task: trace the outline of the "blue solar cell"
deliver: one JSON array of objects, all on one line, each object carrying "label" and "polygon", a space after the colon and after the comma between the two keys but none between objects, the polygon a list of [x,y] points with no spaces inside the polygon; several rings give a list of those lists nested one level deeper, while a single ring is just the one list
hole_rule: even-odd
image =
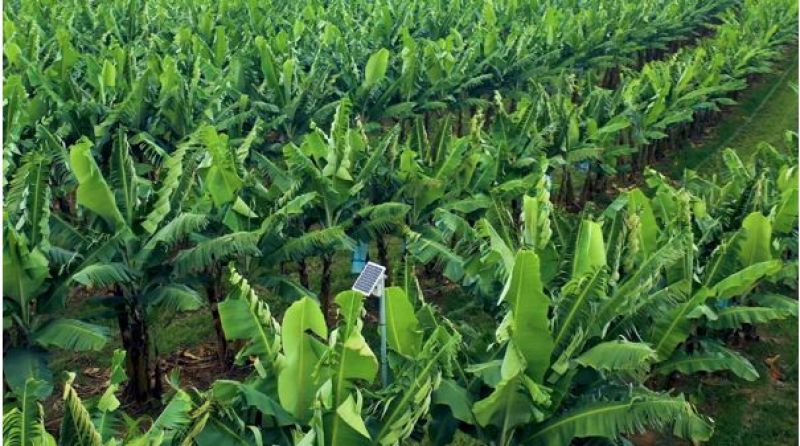
[{"label": "blue solar cell", "polygon": [[366,295],[370,295],[384,274],[385,267],[372,262],[368,262],[357,278],[352,288],[354,290]]}]

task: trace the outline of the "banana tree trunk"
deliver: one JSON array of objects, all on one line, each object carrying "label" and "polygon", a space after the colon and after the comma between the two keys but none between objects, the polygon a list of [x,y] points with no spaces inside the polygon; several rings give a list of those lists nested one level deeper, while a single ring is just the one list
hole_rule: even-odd
[{"label": "banana tree trunk", "polygon": [[[512,224],[514,227],[515,232],[521,232],[523,225],[523,219],[518,216],[522,216],[522,204],[521,200],[516,199],[512,199],[510,204],[512,211]],[[453,243],[454,245],[457,241],[454,237]]]},{"label": "banana tree trunk", "polygon": [[163,394],[163,385],[162,381],[158,377],[162,376],[163,372],[161,365],[159,353],[157,346],[158,345],[154,345],[153,360],[154,376],[157,377],[154,382],[154,394],[160,396]]},{"label": "banana tree trunk", "polygon": [[[425,112],[423,115],[423,123],[424,129],[427,134],[429,138],[433,138],[434,132],[431,126],[431,112]],[[426,153],[429,159],[429,160],[433,160],[431,151],[433,147],[432,143],[430,146],[426,148]]]},{"label": "banana tree trunk", "polygon": [[573,205],[575,200],[574,193],[571,176],[567,166],[565,164],[562,168],[562,180],[559,191],[559,201],[563,206],[568,207]]},{"label": "banana tree trunk", "polygon": [[382,265],[386,267],[385,273],[387,277],[391,278],[391,267],[388,252],[388,248],[387,243],[383,234],[382,234],[377,237],[377,241],[376,241],[378,253],[378,257]]},{"label": "banana tree trunk", "polygon": [[305,259],[298,260],[298,269],[299,279],[300,283],[304,288],[309,289],[309,280],[307,267],[307,263]]},{"label": "banana tree trunk", "polygon": [[208,302],[217,338],[217,354],[220,364],[227,365],[229,361],[228,348],[227,340],[224,333],[222,326],[218,308],[219,303],[222,299],[222,290],[219,281],[219,276],[218,272],[213,270],[208,273],[211,275],[206,287]]},{"label": "banana tree trunk", "polygon": [[607,176],[602,168],[598,168],[595,175],[594,181],[593,188],[591,192],[593,197],[597,194],[602,193],[605,189]]},{"label": "banana tree trunk", "polygon": [[331,296],[331,277],[332,255],[328,254],[322,255],[322,268],[320,290],[320,301],[328,326],[333,326],[334,321],[331,312],[332,309],[330,304]]},{"label": "banana tree trunk", "polygon": [[593,174],[594,163],[592,163],[589,168],[586,175],[581,194],[579,199],[579,203],[581,207],[593,198],[594,185]]},{"label": "banana tree trunk", "polygon": [[[139,402],[145,401],[151,397],[158,397],[150,379],[150,370],[149,335],[144,312],[138,305],[126,303],[119,306],[117,310],[117,315],[122,341],[123,348],[127,351],[126,362],[126,372],[129,378],[126,391],[129,396]],[[161,379],[157,375],[156,380]]]}]

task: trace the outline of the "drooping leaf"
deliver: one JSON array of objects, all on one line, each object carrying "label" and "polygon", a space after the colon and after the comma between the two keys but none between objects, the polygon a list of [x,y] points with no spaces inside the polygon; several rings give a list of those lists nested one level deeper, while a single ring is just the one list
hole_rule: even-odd
[{"label": "drooping leaf", "polygon": [[108,341],[109,331],[107,327],[88,323],[74,319],[59,318],[53,320],[35,331],[31,336],[32,340],[43,347],[50,347],[55,346],[66,350],[79,351],[93,350],[98,351],[102,349]]},{"label": "drooping leaf", "polygon": [[647,343],[631,342],[623,340],[601,342],[580,355],[575,361],[579,364],[602,372],[625,371],[635,372],[638,371],[646,371],[657,358],[656,353]]},{"label": "drooping leaf", "polygon": [[282,334],[281,338],[285,362],[278,377],[278,393],[281,404],[285,409],[299,419],[306,420],[311,416],[311,403],[317,390],[313,378],[313,370],[316,368],[326,346],[316,338],[327,339],[327,328],[324,317],[318,304],[308,297],[304,297],[292,304],[284,315],[282,326]]},{"label": "drooping leaf", "polygon": [[240,397],[244,399],[244,403],[249,407],[255,408],[260,412],[273,418],[276,423],[281,426],[285,426],[296,424],[297,420],[290,414],[281,407],[275,396],[266,394],[261,387],[260,381],[245,383],[233,380],[218,379],[212,386],[212,391],[216,400],[221,402],[227,404],[231,398]]},{"label": "drooping leaf", "polygon": [[3,444],[10,446],[50,446],[55,445],[55,439],[45,430],[44,421],[44,413],[40,402],[48,387],[52,390],[52,385],[33,378],[28,378],[22,387],[15,392],[17,397],[14,403],[4,401],[3,428]]},{"label": "drooping leaf", "polygon": [[364,87],[369,88],[380,82],[385,77],[388,66],[389,54],[390,56],[389,50],[382,48],[370,56],[365,67]]},{"label": "drooping leaf", "polygon": [[773,258],[771,251],[772,226],[768,218],[759,212],[755,212],[750,214],[743,220],[742,225],[744,232],[744,236],[739,245],[739,258],[742,266],[746,267],[761,262],[769,261]]},{"label": "drooping leaf", "polygon": [[202,271],[213,266],[224,263],[243,255],[258,256],[261,252],[257,245],[258,241],[258,233],[252,232],[240,231],[205,240],[186,250],[181,251],[175,258],[173,265],[177,274],[182,275]]},{"label": "drooping leaf", "polygon": [[663,360],[669,357],[678,345],[685,341],[689,336],[694,323],[692,319],[688,317],[690,313],[705,302],[714,295],[712,291],[706,288],[700,288],[690,299],[671,308],[663,315],[658,318],[652,328],[650,336],[646,339],[653,347],[657,353],[659,358]]},{"label": "drooping leaf", "polygon": [[241,359],[251,356],[259,357],[264,364],[272,365],[277,355],[280,340],[278,323],[273,319],[267,304],[258,297],[247,280],[231,267],[229,271],[231,288],[229,294],[225,300],[217,305],[223,330],[228,340],[242,340],[247,343],[237,357]]},{"label": "drooping leaf", "polygon": [[757,305],[774,309],[782,312],[789,316],[797,317],[798,313],[798,300],[782,295],[768,293],[751,297],[751,300]]},{"label": "drooping leaf", "polygon": [[511,337],[527,363],[527,373],[536,383],[542,383],[543,377],[550,364],[550,356],[554,346],[549,327],[548,314],[550,302],[544,291],[540,276],[540,265],[539,258],[533,251],[521,250],[516,256],[513,269],[506,292],[503,298],[508,304],[511,321]]},{"label": "drooping leaf", "polygon": [[[181,431],[190,425],[192,421],[192,411],[195,407],[189,394],[182,390],[178,390],[151,425],[144,438],[151,440],[157,440],[155,443],[168,442],[174,437],[176,433]],[[143,443],[144,446],[149,443]]]},{"label": "drooping leaf", "polygon": [[686,239],[682,236],[677,236],[669,240],[648,255],[636,266],[634,271],[622,279],[617,287],[612,290],[610,298],[600,304],[594,329],[598,330],[621,314],[624,309],[634,304],[635,300],[642,295],[650,291],[662,277],[664,269],[683,258],[685,253],[684,249],[687,245]]},{"label": "drooping leaf", "polygon": [[572,278],[582,276],[606,265],[605,247],[603,241],[603,236],[601,227],[598,223],[588,220],[583,220],[580,226],[573,256]]},{"label": "drooping leaf", "polygon": [[566,345],[573,334],[576,324],[580,324],[586,329],[593,321],[593,304],[598,299],[605,298],[608,278],[608,271],[604,268],[598,268],[584,276],[573,278],[562,287],[562,297],[556,308],[556,313],[554,343],[554,347],[562,347]]},{"label": "drooping leaf", "polygon": [[616,401],[600,401],[567,411],[534,428],[534,433],[525,440],[525,444],[548,446],[568,446],[574,438],[601,437],[614,440],[626,433],[636,433],[644,429],[662,430],[671,429],[672,433],[682,438],[698,441],[706,441],[712,434],[712,424],[696,412],[692,405],[681,396],[675,397],[648,393],[640,395],[633,395],[627,399]]},{"label": "drooping leaf", "polygon": [[654,368],[653,372],[664,375],[675,372],[683,374],[692,374],[700,372],[704,372],[708,373],[726,370],[730,371],[738,377],[748,381],[753,381],[758,379],[759,375],[754,366],[745,358],[736,352],[719,347],[718,349],[702,352],[696,352],[689,354],[685,352],[679,352],[675,354],[668,360],[660,363]]},{"label": "drooping leaf", "polygon": [[[344,329],[340,334],[343,338],[339,358],[340,363],[336,379],[343,382],[358,379],[370,382],[374,379],[378,370],[378,362],[373,352],[361,333],[361,314],[363,310],[363,302],[364,296],[360,293],[353,291],[345,291],[336,296],[335,301],[346,321],[346,325],[339,330]],[[338,402],[342,400],[342,396],[337,390],[334,395]]]},{"label": "drooping leaf", "polygon": [[[49,153],[45,152],[31,151],[23,155],[19,165],[11,178],[5,197],[5,213],[9,218],[9,224],[25,235],[30,246],[37,247],[41,244],[46,245],[48,241],[49,231],[50,203],[50,186],[49,181],[52,159]],[[21,228],[17,225],[21,223],[25,225]]]},{"label": "drooping leaf", "polygon": [[420,350],[422,339],[422,333],[420,325],[413,308],[405,292],[399,287],[387,287],[385,290],[386,308],[386,321],[387,339],[388,347],[400,354],[413,358]]},{"label": "drooping leaf", "polygon": [[455,360],[455,355],[462,337],[439,324],[424,341],[420,352],[413,361],[404,361],[400,367],[393,369],[393,382],[391,388],[391,397],[385,400],[385,409],[379,421],[380,428],[373,436],[372,445],[390,446],[400,443],[411,435],[420,419],[426,416],[429,412],[431,394],[436,388],[443,367]]},{"label": "drooping leaf", "polygon": [[72,385],[75,377],[75,373],[70,373],[64,387],[63,397],[65,408],[65,415],[62,421],[60,435],[60,439],[63,443],[90,446],[103,446],[102,437],[93,424],[89,413]]},{"label": "drooping leaf", "polygon": [[50,395],[53,389],[53,374],[48,365],[46,353],[40,349],[15,347],[8,350],[3,357],[3,373],[5,380],[11,391],[18,395],[22,395],[25,391],[26,382],[30,379],[34,379],[38,383],[35,387],[38,393],[27,393],[28,397],[42,399]]},{"label": "drooping leaf", "polygon": [[117,284],[127,284],[133,281],[137,276],[137,272],[130,269],[126,264],[115,262],[108,263],[97,263],[91,264],[79,270],[72,275],[72,280],[89,288],[103,288]]},{"label": "drooping leaf", "polygon": [[786,313],[777,309],[766,307],[762,307],[739,305],[735,305],[721,309],[716,312],[717,319],[708,321],[708,327],[716,329],[735,329],[740,328],[746,324],[764,324],[776,320],[781,320],[790,316]]},{"label": "drooping leaf", "polygon": [[470,424],[474,424],[476,420],[472,410],[473,401],[469,392],[452,379],[444,379],[437,390],[433,393],[433,403],[438,404],[445,405],[449,407],[454,417],[459,420]]},{"label": "drooping leaf", "polygon": [[357,400],[351,393],[336,409],[335,412],[330,414],[329,418],[336,418],[329,423],[330,428],[325,430],[326,440],[326,444],[344,444],[356,446],[361,445],[368,445],[371,437],[361,416],[361,398],[359,393]]},{"label": "drooping leaf", "polygon": [[197,310],[205,305],[204,301],[197,291],[183,284],[173,283],[158,287],[146,295],[147,305],[162,310],[166,310],[179,312]]},{"label": "drooping leaf", "polygon": [[507,438],[511,430],[518,426],[536,421],[541,421],[543,414],[539,407],[547,405],[549,396],[546,391],[525,375],[525,368],[524,359],[517,347],[512,341],[508,346],[501,368],[501,378],[490,395],[485,398],[474,403],[473,410],[477,422],[482,426],[492,425],[501,429],[502,438]]},{"label": "drooping leaf", "polygon": [[713,288],[716,293],[718,299],[725,299],[744,294],[751,290],[763,277],[773,274],[779,271],[781,267],[781,262],[777,260],[771,260],[750,265],[724,278],[715,284]]},{"label": "drooping leaf", "polygon": [[92,143],[88,138],[84,137],[70,148],[70,166],[79,184],[77,191],[77,203],[85,207],[103,218],[113,227],[118,230],[125,226],[125,221],[117,205],[114,195],[102,174],[92,154]]},{"label": "drooping leaf", "polygon": [[145,266],[153,253],[163,254],[159,247],[168,250],[172,248],[179,242],[187,238],[194,233],[199,231],[206,227],[208,223],[208,219],[206,215],[191,213],[181,213],[157,230],[147,241],[136,257],[136,264]]},{"label": "drooping leaf", "polygon": [[16,300],[19,306],[23,309],[23,313],[27,312],[31,302],[42,290],[42,286],[49,274],[47,258],[37,249],[29,249],[28,245],[22,237],[11,228],[6,228],[4,232],[3,257],[3,294]]},{"label": "drooping leaf", "polygon": [[113,352],[110,375],[106,389],[100,397],[97,403],[92,420],[103,441],[107,443],[118,436],[124,427],[119,413],[115,412],[121,404],[116,395],[120,386],[127,378],[125,371],[125,363],[126,351],[117,349]]},{"label": "drooping leaf", "polygon": [[149,233],[154,233],[165,217],[172,211],[171,204],[172,194],[178,189],[183,171],[183,161],[187,151],[187,145],[182,144],[177,147],[175,151],[171,153],[169,157],[164,163],[162,167],[166,172],[162,180],[160,189],[158,191],[158,197],[150,212],[142,223],[142,227]]},{"label": "drooping leaf", "polygon": [[234,200],[239,189],[243,186],[243,182],[237,170],[237,159],[235,151],[228,146],[228,136],[224,134],[219,134],[213,126],[207,125],[198,130],[198,134],[208,153],[208,167],[204,167],[202,173],[205,188],[211,196],[215,205],[219,207]]}]

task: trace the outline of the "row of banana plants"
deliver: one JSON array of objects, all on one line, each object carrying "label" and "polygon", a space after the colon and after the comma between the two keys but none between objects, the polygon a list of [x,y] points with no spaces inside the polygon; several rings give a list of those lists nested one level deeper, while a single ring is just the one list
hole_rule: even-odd
[{"label": "row of banana plants", "polygon": [[557,203],[568,206],[581,205],[614,184],[624,184],[640,174],[646,166],[687,145],[688,139],[701,135],[704,128],[719,120],[721,107],[735,104],[735,96],[755,75],[770,72],[773,63],[781,58],[785,46],[796,39],[795,19],[783,11],[796,11],[796,4],[786,3],[769,7],[759,1],[743,4],[740,12],[729,11],[722,14],[714,36],[700,41],[696,46],[681,49],[671,57],[647,63],[638,71],[623,71],[617,88],[612,91],[598,86],[591,76],[558,78],[554,80],[534,83],[531,94],[524,97],[509,110],[502,98],[496,98],[496,112],[488,129],[487,145],[500,152],[512,150],[522,160],[526,154],[544,152],[559,171],[556,176],[559,184]]},{"label": "row of banana plants", "polygon": [[[431,130],[423,117],[405,135],[401,124],[376,137],[358,117],[353,126],[352,100],[339,101],[328,133],[316,127],[277,153],[263,142],[273,127],[258,118],[246,131],[219,132],[233,121],[245,128],[235,106],[204,114],[216,125],[202,125],[170,149],[137,123],[155,122],[141,96],[150,91],[143,83],[110,116],[94,125],[94,139],[84,137],[65,147],[79,128],[50,114],[20,126],[54,99],[69,97],[25,63],[22,51],[7,56],[12,66],[26,66],[26,78],[41,90],[19,114],[7,107],[12,140],[3,147],[15,153],[4,166],[14,171],[7,186],[5,289],[6,331],[14,348],[5,353],[17,377],[36,376],[51,382],[45,349],[53,347],[77,350],[100,349],[110,336],[108,328],[63,316],[65,308],[82,293],[98,317],[115,319],[127,358],[130,392],[140,400],[159,393],[160,378],[154,370],[152,324],[161,315],[207,307],[215,323],[221,361],[231,357],[218,308],[227,287],[221,274],[228,261],[235,260],[257,284],[289,298],[312,294],[307,261],[312,256],[321,258],[320,301],[329,320],[332,315],[331,269],[335,253],[352,249],[356,241],[377,240],[379,255],[387,265],[386,235],[407,235],[410,242],[420,233],[431,247],[441,243],[438,215],[442,209],[474,214],[483,209],[520,211],[521,195],[541,188],[539,172],[551,165],[563,169],[558,203],[568,202],[570,169],[584,158],[595,160],[594,170],[612,167],[617,158],[635,153],[635,147],[677,131],[672,124],[689,122],[696,113],[727,101],[723,93],[743,87],[743,77],[767,69],[781,45],[793,38],[793,32],[780,25],[794,21],[780,10],[785,0],[746,1],[737,12],[725,15],[717,36],[664,62],[652,62],[615,92],[572,78],[539,85],[508,112],[501,97],[491,119],[480,112],[472,117],[465,132],[453,131],[454,115],[444,114]],[[161,105],[176,103],[166,87],[180,81],[179,71],[159,73]],[[26,97],[21,76],[6,83],[12,97]],[[104,64],[104,85],[116,83],[114,63]],[[448,262],[447,276],[459,280],[458,262]],[[75,63],[62,60],[56,64],[68,74]],[[286,279],[289,269],[297,269],[297,280]],[[590,172],[589,180],[600,184],[599,172]],[[710,69],[699,70],[707,60],[715,61]],[[16,378],[18,389],[25,379]]]},{"label": "row of banana plants", "polygon": [[[87,4],[77,1],[11,2],[5,13],[5,53],[11,75],[7,86],[15,106],[7,112],[4,143],[46,138],[38,124],[70,143],[94,132],[103,140],[120,124],[169,149],[208,119],[226,133],[241,135],[244,124],[262,116],[274,143],[305,134],[311,121],[329,121],[339,99],[351,98],[358,114],[370,121],[400,119],[444,109],[467,108],[486,103],[492,91],[525,91],[529,79],[556,76],[564,69],[606,72],[650,58],[706,29],[716,15],[736,3],[730,0],[715,0],[582,2],[555,0],[532,5],[516,1],[402,2],[394,0],[347,2],[292,1],[152,2]],[[50,113],[52,120],[38,121]]]},{"label": "row of banana plants", "polygon": [[[365,297],[349,290],[335,296],[337,323],[328,323],[319,303],[307,297],[295,301],[279,321],[239,268],[229,264],[224,275],[231,289],[218,308],[225,337],[240,344],[235,362],[251,366],[251,375],[243,381],[220,379],[207,390],[181,389],[178,376],[171,376],[171,395],[163,412],[145,428],[121,412],[116,394],[125,378],[123,351],[115,354],[106,393],[83,404],[72,385],[72,374],[63,388],[66,412],[59,434],[59,444],[104,445],[112,444],[395,445],[419,440],[446,445],[458,430],[484,444],[569,445],[575,438],[614,441],[648,429],[698,442],[710,438],[714,422],[700,414],[684,396],[660,389],[659,377],[726,371],[746,381],[759,378],[754,365],[720,341],[725,333],[746,326],[797,316],[797,300],[776,293],[776,285],[797,269],[796,261],[782,260],[796,246],[798,177],[797,163],[766,144],[745,161],[729,150],[724,155],[725,167],[721,181],[708,181],[688,171],[681,188],[652,170],[644,187],[627,190],[605,208],[589,209],[578,215],[561,211],[550,202],[544,173],[536,196],[521,196],[522,210],[502,236],[500,216],[511,213],[488,208],[473,226],[454,212],[436,217],[454,236],[449,261],[463,255],[473,267],[463,269],[470,280],[487,282],[499,311],[497,328],[489,347],[464,327],[449,320],[427,303],[416,284],[386,289],[390,384],[382,388],[375,382],[379,363],[364,335]],[[48,383],[34,377],[26,380],[5,414],[4,433],[14,444],[57,444],[43,428],[40,399]]]}]

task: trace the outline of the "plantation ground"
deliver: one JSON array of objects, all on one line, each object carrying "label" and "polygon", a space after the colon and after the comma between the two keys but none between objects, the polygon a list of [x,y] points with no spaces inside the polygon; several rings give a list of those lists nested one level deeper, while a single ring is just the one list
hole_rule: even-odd
[{"label": "plantation ground", "polygon": [[[758,368],[761,378],[752,383],[716,376],[710,376],[681,383],[680,389],[691,394],[695,403],[716,420],[716,432],[709,445],[780,445],[797,444],[798,342],[796,320],[759,328],[760,342],[746,343],[739,347]],[[792,85],[798,74],[797,48],[792,48],[787,54],[786,66],[777,73],[761,78],[740,97],[739,104],[728,111],[724,120],[700,141],[657,167],[664,173],[678,179],[684,168],[691,168],[707,174],[713,173],[720,162],[720,151],[728,146],[743,155],[750,154],[761,140],[782,148],[785,130],[795,130],[798,117],[797,94]],[[159,322],[154,328],[155,344],[164,363],[162,373],[177,365],[181,367],[182,384],[203,387],[222,374],[232,375],[235,371],[219,370],[213,360],[214,332],[210,313],[205,309]],[[94,368],[96,364],[104,364],[111,351],[119,346],[119,339],[115,339],[102,351],[79,354],[63,352],[55,355],[53,363],[56,372],[78,371],[77,385],[85,396],[101,391],[104,380],[104,371]],[[422,285],[427,297],[442,306],[450,317],[479,331],[485,325],[490,332],[495,324],[481,311],[472,311],[475,307],[464,306],[462,296],[454,289],[425,281]],[[349,257],[341,254],[333,265],[334,291],[350,287]],[[76,314],[87,314],[92,311],[90,304],[84,302],[71,309]],[[277,299],[269,304],[280,315],[288,303]],[[317,284],[319,267],[312,264],[310,268],[312,287]],[[390,244],[391,258],[398,258],[400,249],[399,240]],[[53,407],[62,403],[56,391],[47,406]],[[457,438],[457,445],[475,444],[466,438]],[[375,333],[368,328],[364,333],[369,337]],[[49,411],[48,415],[55,415],[57,411]],[[55,426],[55,418],[48,425]]]}]

